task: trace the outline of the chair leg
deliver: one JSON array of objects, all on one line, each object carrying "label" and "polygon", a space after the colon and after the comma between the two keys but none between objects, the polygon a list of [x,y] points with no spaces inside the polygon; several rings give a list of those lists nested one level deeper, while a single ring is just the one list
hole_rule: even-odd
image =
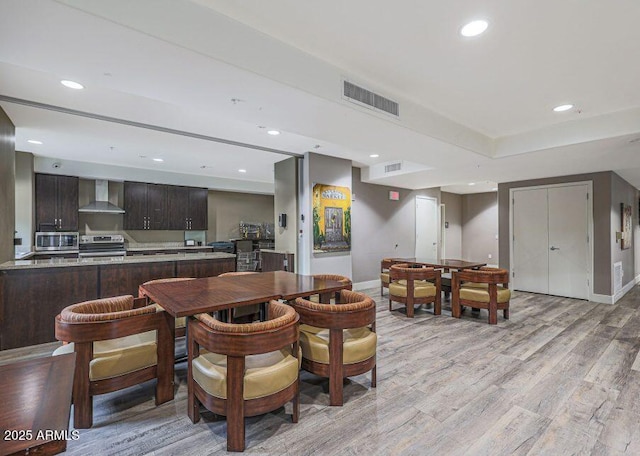
[{"label": "chair leg", "polygon": [[93,400],[90,391],[89,364],[92,357],[92,342],[75,344],[76,358],[76,365],[74,375],[73,391],[72,396],[74,411],[74,427],[77,429],[88,429],[92,427],[93,409]]},{"label": "chair leg", "polygon": [[374,365],[371,371],[371,386],[372,388],[376,388],[377,384],[377,372],[376,365]]},{"label": "chair leg", "polygon": [[294,423],[298,423],[299,419],[300,407],[300,382],[299,377],[297,381],[296,392],[294,398],[292,402],[293,409],[292,414],[292,422]]},{"label": "chair leg", "polygon": [[434,304],[434,315],[441,315],[441,308],[442,310],[441,303],[441,293],[436,293]]},{"label": "chair leg", "polygon": [[392,308],[392,301],[390,297],[390,294],[389,296],[389,311],[390,311],[394,310]]},{"label": "chair leg", "polygon": [[504,319],[508,320],[509,318],[509,308],[507,308],[503,310],[503,313]]},{"label": "chair leg", "polygon": [[330,329],[329,352],[329,381],[330,405],[335,406],[342,406],[343,404],[343,347],[343,331],[340,329]]},{"label": "chair leg", "polygon": [[491,299],[490,301],[488,310],[489,314],[489,324],[497,324],[497,303],[495,300]]},{"label": "chair leg", "polygon": [[227,356],[227,451],[243,452],[245,447],[244,399],[243,394],[243,383],[245,363],[244,357]]}]

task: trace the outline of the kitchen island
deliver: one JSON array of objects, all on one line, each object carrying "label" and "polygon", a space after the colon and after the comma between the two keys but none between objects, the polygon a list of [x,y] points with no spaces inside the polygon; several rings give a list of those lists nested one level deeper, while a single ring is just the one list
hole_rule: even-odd
[{"label": "kitchen island", "polygon": [[54,318],[64,307],[77,302],[105,297],[127,294],[137,295],[138,286],[148,280],[171,277],[208,277],[235,270],[235,255],[221,252],[183,253],[143,256],[88,258],[55,258],[43,260],[19,260],[9,261],[0,265],[0,350],[21,347],[54,341]]}]

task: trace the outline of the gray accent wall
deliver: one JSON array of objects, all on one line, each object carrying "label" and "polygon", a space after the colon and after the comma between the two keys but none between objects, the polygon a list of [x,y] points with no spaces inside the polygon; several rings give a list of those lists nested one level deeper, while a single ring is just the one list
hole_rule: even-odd
[{"label": "gray accent wall", "polygon": [[15,254],[13,242],[15,227],[15,128],[13,124],[2,108],[0,108],[0,263],[13,259]]},{"label": "gray accent wall", "polygon": [[[353,168],[353,194],[355,198],[353,202],[352,229],[352,244],[353,282],[363,282],[379,279],[381,259],[387,257],[415,257],[415,197],[419,195],[433,197],[440,201],[440,188],[425,189],[412,191],[398,188],[365,183],[360,181],[360,168]],[[400,195],[400,201],[389,201],[389,190],[399,191]]]},{"label": "gray accent wall", "polygon": [[[607,296],[613,295],[612,276],[612,238],[615,234],[612,230],[612,226],[616,202],[613,197],[613,176],[619,177],[612,172],[601,172],[576,175],[506,183],[499,184],[498,197],[499,223],[499,263],[502,268],[510,268],[509,251],[509,221],[510,215],[509,192],[511,188],[517,188],[585,181],[591,181],[593,188],[592,202],[593,206],[594,237],[593,241],[594,259],[594,276],[593,293]],[[625,275],[624,281],[629,280],[629,276]],[[638,210],[634,202],[634,213]],[[619,199],[620,195],[616,195],[615,200]],[[618,209],[621,201],[617,201]]]},{"label": "gray accent wall", "polygon": [[632,246],[628,249],[622,250],[620,241],[616,241],[615,233],[620,232],[622,227],[621,210],[621,204],[630,205],[634,214],[633,221],[634,230],[637,223],[638,201],[636,189],[615,173],[611,173],[611,232],[614,233],[610,238],[611,246],[611,272],[612,294],[614,290],[613,265],[618,262],[622,262],[623,274],[622,283],[623,287],[629,283],[635,280],[635,245],[638,241],[638,238],[632,239]]},{"label": "gray accent wall", "polygon": [[[294,254],[297,262],[298,224],[298,209],[299,205],[298,200],[298,159],[294,157],[275,163],[274,180],[274,206],[275,234],[275,249],[279,251],[285,251]],[[286,214],[287,220],[286,227],[279,227],[279,214]]]},{"label": "gray accent wall", "polygon": [[496,192],[483,193],[462,195],[462,259],[490,264],[497,264],[499,248],[498,243],[498,197]]},{"label": "gray accent wall", "polygon": [[445,218],[445,222],[449,224],[444,230],[444,258],[462,259],[462,240],[463,226],[462,222],[463,218],[462,203],[463,199],[462,195],[445,192],[441,192],[441,202],[444,206]]}]

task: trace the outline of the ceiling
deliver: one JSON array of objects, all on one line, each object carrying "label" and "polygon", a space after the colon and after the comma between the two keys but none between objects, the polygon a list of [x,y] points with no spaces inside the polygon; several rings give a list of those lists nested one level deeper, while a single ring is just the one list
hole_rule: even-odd
[{"label": "ceiling", "polygon": [[[32,152],[41,163],[60,162],[63,172],[77,162],[94,163],[84,169],[103,170],[136,169],[149,173],[172,173],[210,187],[263,192],[273,191],[273,163],[309,151],[353,160],[367,182],[411,189],[437,187],[456,193],[491,191],[499,182],[611,170],[640,188],[640,64],[635,56],[640,55],[640,3],[633,0],[601,2],[539,0],[535,2],[402,0],[391,3],[380,0],[304,2],[292,0],[109,0],[6,0],[0,3],[0,104],[16,126],[16,150]],[[399,118],[353,103],[341,95],[344,79],[399,103]],[[458,34],[462,24],[479,17],[489,21],[485,34],[469,39]],[[86,87],[78,92],[60,85],[61,78],[78,81]],[[384,173],[385,164],[402,162],[401,171]],[[575,108],[558,114],[551,109],[569,102]],[[269,128],[281,131],[277,137],[266,134]],[[40,146],[28,143],[29,138],[44,142]]]}]

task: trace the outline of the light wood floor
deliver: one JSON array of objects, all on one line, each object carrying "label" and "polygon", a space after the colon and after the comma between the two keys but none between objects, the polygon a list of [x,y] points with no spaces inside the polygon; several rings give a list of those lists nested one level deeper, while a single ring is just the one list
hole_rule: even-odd
[{"label": "light wood floor", "polygon": [[[378,388],[369,389],[370,375],[356,376],[345,388],[345,406],[328,407],[327,381],[303,372],[300,423],[292,424],[286,409],[246,420],[247,454],[330,455],[408,454],[423,455],[585,455],[640,455],[640,289],[636,287],[614,306],[518,292],[511,302],[511,320],[505,322],[500,315],[497,327],[487,325],[485,310],[478,317],[467,309],[460,320],[451,318],[446,304],[442,316],[434,317],[427,308],[418,310],[414,319],[407,319],[403,311],[388,312],[386,297],[381,300],[378,289],[367,292],[378,301]],[[176,365],[176,399],[157,408],[153,401],[153,382],[95,398],[94,428],[80,431],[80,439],[68,443],[67,455],[219,454],[225,452],[226,421],[212,421],[212,415],[205,413],[200,423],[193,425],[186,416],[186,362]],[[0,352],[0,364],[20,358],[50,354],[57,343],[31,348]]]}]

